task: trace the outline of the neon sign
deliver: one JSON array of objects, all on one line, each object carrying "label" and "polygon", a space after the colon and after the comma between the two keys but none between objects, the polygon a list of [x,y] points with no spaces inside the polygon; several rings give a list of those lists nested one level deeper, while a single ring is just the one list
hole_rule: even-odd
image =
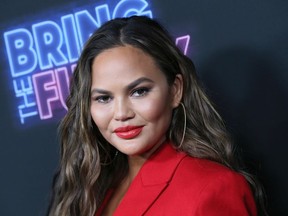
[{"label": "neon sign", "polygon": [[[87,9],[82,9],[75,12],[63,15],[52,20],[47,20],[31,24],[30,28],[19,28],[5,32],[4,33],[5,46],[11,73],[15,95],[17,100],[19,116],[21,124],[25,124],[33,119],[44,120],[53,119],[57,114],[67,110],[65,100],[69,93],[69,78],[74,70],[82,48],[85,42],[97,28],[110,19],[118,17],[125,17],[133,15],[145,15],[152,18],[152,12],[148,3],[146,0],[120,0],[113,8],[113,5],[104,4],[93,6],[87,4]],[[176,43],[183,51],[186,55],[190,37],[188,35],[176,38]]]}]

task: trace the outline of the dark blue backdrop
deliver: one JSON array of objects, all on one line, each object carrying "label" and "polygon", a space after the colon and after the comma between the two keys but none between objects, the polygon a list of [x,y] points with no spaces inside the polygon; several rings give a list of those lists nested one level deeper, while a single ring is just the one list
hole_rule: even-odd
[{"label": "dark blue backdrop", "polygon": [[[242,153],[252,171],[256,172],[266,188],[268,199],[270,215],[285,215],[288,211],[287,199],[288,191],[288,176],[285,166],[288,162],[287,132],[288,112],[288,2],[283,0],[253,0],[232,1],[228,0],[210,1],[205,0],[199,1],[193,0],[171,1],[147,0],[154,16],[160,20],[175,37],[186,34],[190,34],[191,40],[189,45],[188,54],[193,60],[207,90],[217,106]],[[120,1],[90,0],[83,1],[53,0],[40,1],[26,0],[5,0],[1,2],[0,25],[1,29],[0,50],[0,104],[0,188],[0,215],[7,216],[21,215],[25,216],[44,215],[47,205],[53,174],[57,166],[58,158],[57,126],[59,121],[35,121],[34,124],[24,126],[19,123],[18,112],[7,60],[3,36],[4,32],[28,23],[43,21],[55,11],[60,13],[72,7],[81,5],[111,3]]]}]

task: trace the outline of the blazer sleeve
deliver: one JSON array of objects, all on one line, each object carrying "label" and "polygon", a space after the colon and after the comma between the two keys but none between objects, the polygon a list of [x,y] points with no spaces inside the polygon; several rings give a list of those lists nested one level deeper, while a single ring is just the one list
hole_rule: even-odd
[{"label": "blazer sleeve", "polygon": [[203,189],[199,197],[195,216],[207,216],[205,215],[214,216],[257,216],[257,211],[254,199],[249,185],[243,176],[237,173],[232,172],[228,172],[224,174],[209,182]]}]

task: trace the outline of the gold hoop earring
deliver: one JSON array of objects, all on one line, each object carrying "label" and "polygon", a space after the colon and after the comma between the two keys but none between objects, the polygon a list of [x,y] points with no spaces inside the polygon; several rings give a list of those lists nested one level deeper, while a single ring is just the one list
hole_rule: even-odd
[{"label": "gold hoop earring", "polygon": [[184,115],[184,125],[182,137],[179,145],[178,148],[181,148],[183,144],[186,132],[187,117],[186,113],[186,109],[183,103],[181,101],[180,104],[182,107]]}]

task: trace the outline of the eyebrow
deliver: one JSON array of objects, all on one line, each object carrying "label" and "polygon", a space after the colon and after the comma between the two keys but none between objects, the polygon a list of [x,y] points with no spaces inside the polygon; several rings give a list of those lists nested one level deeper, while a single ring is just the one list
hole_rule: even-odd
[{"label": "eyebrow", "polygon": [[[134,88],[140,84],[144,82],[154,83],[154,81],[148,78],[144,77],[141,77],[128,84],[126,88],[129,92],[130,91]],[[91,95],[93,95],[95,93],[109,95],[113,94],[111,92],[103,89],[102,89],[95,88],[91,90]]]},{"label": "eyebrow", "polygon": [[139,78],[134,81],[127,86],[127,90],[129,91],[131,90],[140,84],[144,82],[154,83],[155,82],[150,79],[145,77],[140,77],[142,78]]}]

